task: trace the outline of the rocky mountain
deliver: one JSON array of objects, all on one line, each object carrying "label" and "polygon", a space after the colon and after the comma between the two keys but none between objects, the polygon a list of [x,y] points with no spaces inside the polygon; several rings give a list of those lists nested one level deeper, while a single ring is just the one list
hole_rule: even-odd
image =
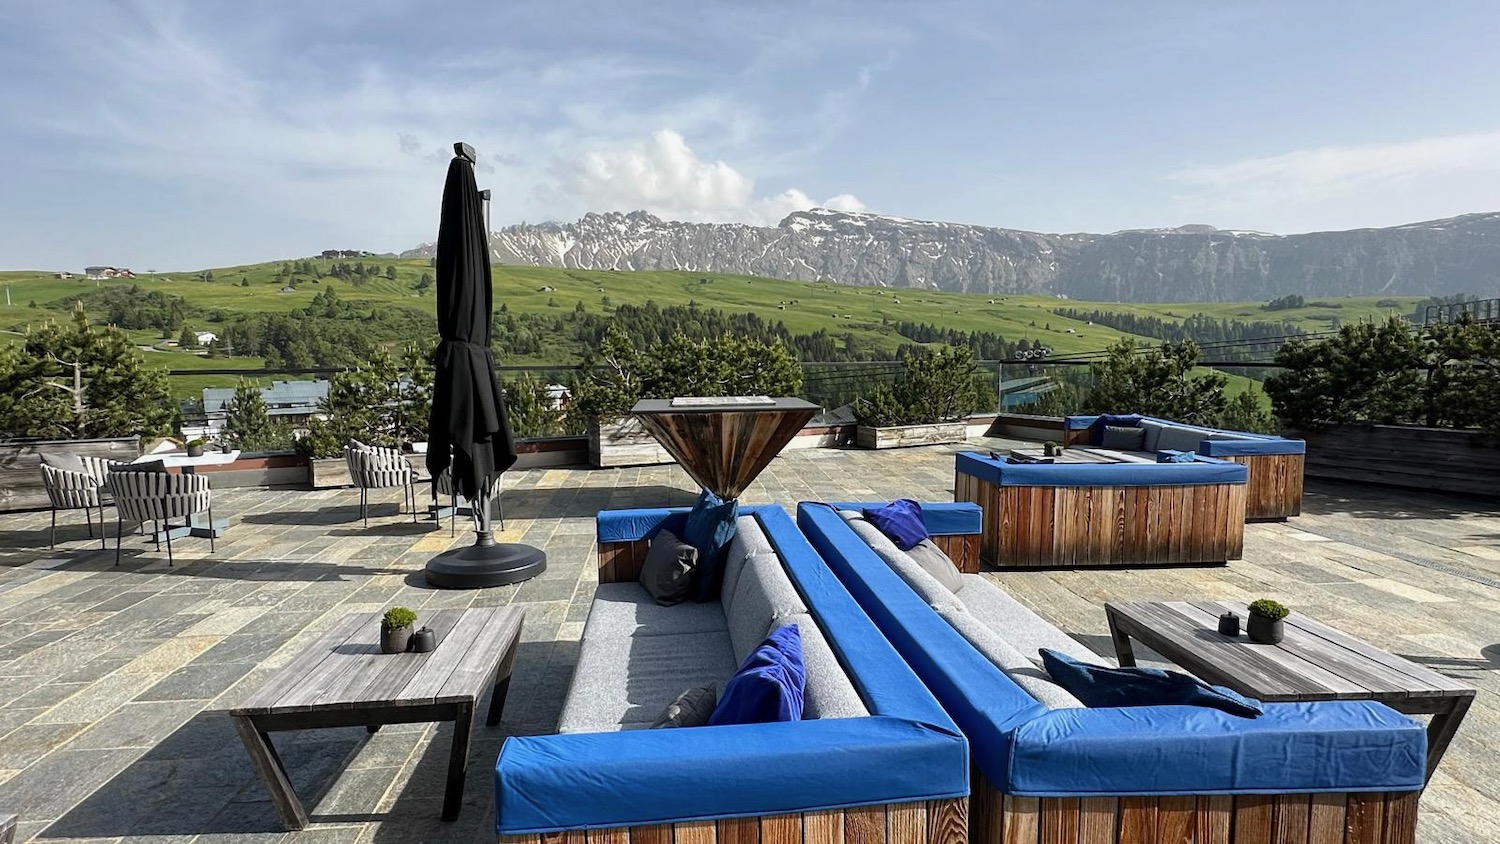
[{"label": "rocky mountain", "polygon": [[[948,291],[1049,294],[1089,300],[1153,302],[1263,300],[1290,293],[1314,296],[1469,293],[1500,296],[1500,211],[1386,228],[1285,235],[1226,230],[1200,225],[1099,234],[1053,234],[816,209],[790,214],[775,227],[664,221],[646,212],[588,214],[574,223],[515,224],[492,234],[492,254],[496,262],[570,268],[722,272],[869,286],[934,288]],[[431,257],[433,244],[424,244],[401,257]]]}]

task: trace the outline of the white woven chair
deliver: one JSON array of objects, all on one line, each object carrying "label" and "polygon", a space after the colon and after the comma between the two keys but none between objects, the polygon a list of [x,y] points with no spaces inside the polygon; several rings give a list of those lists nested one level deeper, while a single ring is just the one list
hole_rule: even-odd
[{"label": "white woven chair", "polygon": [[371,446],[359,447],[351,445],[345,447],[345,457],[350,477],[361,493],[360,508],[364,524],[368,527],[368,490],[401,487],[412,515],[413,522],[417,522],[415,484],[416,474],[410,463],[402,453],[395,449]]},{"label": "white woven chair", "polygon": [[[145,471],[112,471],[107,478],[107,484],[114,497],[117,514],[117,548],[116,565],[120,563],[123,521],[143,523],[154,522],[157,547],[160,551],[160,537],[165,532],[169,565],[173,564],[171,541],[173,520],[185,520],[198,513],[207,513],[209,523],[213,522],[209,478],[200,475]],[[213,534],[209,533],[211,553],[215,550]]]},{"label": "white woven chair", "polygon": [[77,456],[87,471],[79,472],[62,469],[45,464],[41,464],[44,485],[51,507],[51,529],[49,547],[55,547],[57,516],[59,510],[85,510],[90,538],[93,534],[93,511],[98,510],[101,547],[105,547],[104,508],[110,502],[105,480],[111,467],[122,466],[123,462],[89,456]]}]

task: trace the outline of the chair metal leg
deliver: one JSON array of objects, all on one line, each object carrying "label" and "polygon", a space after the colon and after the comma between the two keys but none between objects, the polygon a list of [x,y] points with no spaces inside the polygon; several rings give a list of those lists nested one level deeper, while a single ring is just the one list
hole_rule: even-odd
[{"label": "chair metal leg", "polygon": [[87,506],[85,508],[86,517],[86,521],[88,529],[88,534],[90,538],[94,537],[92,515],[92,508]]},{"label": "chair metal leg", "polygon": [[117,511],[117,531],[116,540],[117,538],[116,551],[117,551],[115,565],[118,566],[121,558],[121,547],[123,532],[123,522]]},{"label": "chair metal leg", "polygon": [[457,502],[457,494],[455,490],[451,498],[450,527],[450,537],[456,536]]},{"label": "chair metal leg", "polygon": [[365,527],[368,527],[367,502],[368,492],[366,488],[361,487],[361,516]]},{"label": "chair metal leg", "polygon": [[169,528],[166,534],[167,551],[169,559],[169,567],[174,565],[172,550],[170,523]]},{"label": "chair metal leg", "polygon": [[416,524],[418,521],[416,506],[417,495],[414,480],[409,480],[407,486],[407,492],[410,509],[413,523]]},{"label": "chair metal leg", "polygon": [[102,500],[99,505],[99,517],[101,549],[107,549],[107,533],[105,529],[106,523],[104,511],[104,505]]},{"label": "chair metal leg", "polygon": [[209,527],[210,549],[212,554],[216,553],[215,542],[215,536],[216,530],[214,526],[214,521],[211,506],[207,511]]},{"label": "chair metal leg", "polygon": [[[163,532],[162,527],[163,522],[153,519],[153,536],[155,543],[156,550],[159,554],[161,550],[161,537]],[[166,522],[168,529],[168,538],[170,541],[170,521]]]},{"label": "chair metal leg", "polygon": [[57,511],[55,507],[51,511],[51,530],[49,547],[55,548],[56,520]]}]

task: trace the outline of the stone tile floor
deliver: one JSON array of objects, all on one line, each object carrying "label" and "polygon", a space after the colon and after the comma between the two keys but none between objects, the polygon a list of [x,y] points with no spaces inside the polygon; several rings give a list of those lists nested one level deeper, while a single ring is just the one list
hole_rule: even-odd
[{"label": "stone tile floor", "polygon": [[[546,548],[550,566],[543,576],[517,586],[465,593],[427,589],[420,573],[430,555],[472,538],[395,515],[398,492],[382,495],[368,529],[360,525],[354,491],[220,490],[215,513],[233,515],[233,528],[212,557],[204,540],[182,540],[176,567],[131,535],[121,565],[87,538],[80,515],[64,516],[63,543],[47,550],[47,513],[0,515],[0,810],[21,812],[20,841],[489,841],[493,830],[492,766],[505,735],[551,731],[568,684],[593,588],[593,515],[598,509],[691,503],[691,482],[676,466],[617,470],[528,470],[509,474],[504,495],[508,538]],[[1102,653],[1110,651],[1101,603],[1111,599],[1248,599],[1270,595],[1385,648],[1472,682],[1480,696],[1422,801],[1422,842],[1494,842],[1500,835],[1500,508],[1459,499],[1314,483],[1302,516],[1287,523],[1249,526],[1244,561],[1208,568],[990,573],[1019,598]],[[301,833],[283,833],[225,712],[320,630],[344,613],[385,608],[395,603],[423,609],[494,604],[524,605],[526,622],[503,726],[476,729],[463,816],[451,825],[438,821],[448,746],[447,729],[426,725],[277,734],[277,742],[315,824]],[[834,450],[796,451],[779,458],[744,497],[749,502],[898,497],[951,500],[953,448],[929,447],[882,453]]]}]

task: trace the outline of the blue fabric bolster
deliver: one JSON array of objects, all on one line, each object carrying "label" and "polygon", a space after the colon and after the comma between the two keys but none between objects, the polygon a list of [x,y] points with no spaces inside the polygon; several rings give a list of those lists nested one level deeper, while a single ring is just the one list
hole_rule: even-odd
[{"label": "blue fabric bolster", "polygon": [[967,750],[961,739],[900,718],[872,717],[712,727],[513,737],[504,743],[496,767],[497,833],[503,835],[669,823],[698,819],[752,816],[967,796]]},{"label": "blue fabric bolster", "polygon": [[[947,502],[935,503],[921,502],[921,509],[923,522],[929,534],[935,536],[975,534],[982,532],[983,510],[978,504],[971,502]],[[828,506],[838,510],[850,510],[859,512],[868,507],[876,507],[888,502],[829,502]]]},{"label": "blue fabric bolster", "polygon": [[1262,716],[1247,720],[1213,710],[1178,706],[1053,710],[1021,726],[1015,733],[1010,773],[1004,792],[1033,797],[1107,795],[1377,791],[1408,791],[1422,789],[1425,776],[1426,734],[1421,724],[1381,704],[1365,701],[1327,701],[1308,703],[1268,703]]},{"label": "blue fabric bolster", "polygon": [[1252,440],[1205,440],[1200,446],[1200,451],[1204,454],[1217,457],[1251,455],[1285,455],[1306,454],[1306,441],[1280,438],[1267,438]]},{"label": "blue fabric bolster", "polygon": [[[598,543],[631,542],[654,537],[659,530],[664,528],[681,538],[685,530],[687,507],[655,508],[599,511],[596,516],[596,533]],[[765,505],[740,507],[740,516],[753,513]]]},{"label": "blue fabric bolster", "polygon": [[[995,784],[1006,782],[1012,728],[1047,711],[1002,673],[946,621],[939,616],[827,505],[805,501],[798,506],[798,526],[876,625],[958,725],[971,744],[973,760]],[[970,729],[977,724],[985,725],[981,730]]]},{"label": "blue fabric bolster", "polygon": [[956,455],[956,471],[1002,486],[1077,487],[1176,486],[1229,484],[1246,484],[1248,477],[1247,466],[1226,461],[1198,462],[1182,464],[1121,463],[1107,464],[1008,464],[970,451]]}]

